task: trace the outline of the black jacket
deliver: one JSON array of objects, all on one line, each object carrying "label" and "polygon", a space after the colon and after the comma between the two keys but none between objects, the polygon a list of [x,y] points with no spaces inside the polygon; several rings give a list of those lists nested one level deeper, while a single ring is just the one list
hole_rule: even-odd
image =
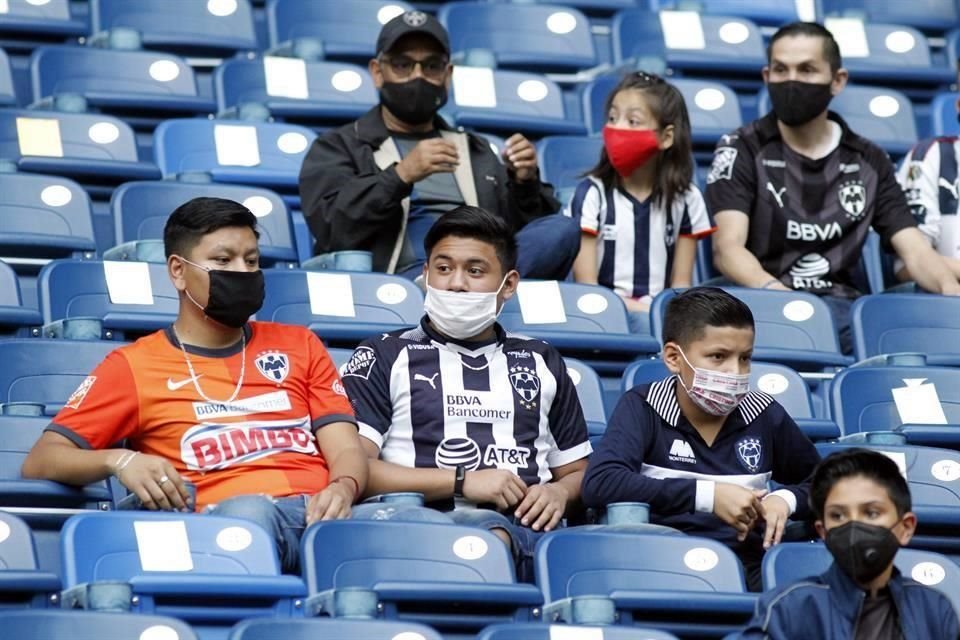
[{"label": "black jacket", "polygon": [[[356,249],[373,251],[373,270],[387,271],[405,223],[405,213],[402,201],[411,194],[412,188],[398,177],[393,164],[379,169],[375,153],[393,143],[377,105],[357,121],[326,133],[314,142],[305,159],[300,173],[299,184],[303,213],[315,239],[314,253]],[[478,206],[503,216],[516,231],[533,219],[555,212],[559,207],[551,186],[538,181],[518,182],[511,176],[483,137],[452,129],[438,117],[434,126],[446,135],[460,136],[469,153]]]}]

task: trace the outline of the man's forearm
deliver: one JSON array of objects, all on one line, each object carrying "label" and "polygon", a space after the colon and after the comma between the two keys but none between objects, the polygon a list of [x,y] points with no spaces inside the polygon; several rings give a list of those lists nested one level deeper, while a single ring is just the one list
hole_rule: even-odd
[{"label": "man's forearm", "polygon": [[365,495],[369,496],[399,492],[415,492],[422,493],[426,501],[442,500],[453,496],[455,474],[454,470],[422,468],[411,468],[375,459],[368,459],[369,469],[369,479]]},{"label": "man's forearm", "polygon": [[44,479],[77,486],[83,486],[104,480],[114,473],[118,460],[129,451],[121,449],[95,450],[84,450],[70,444],[59,444],[39,442],[24,461],[21,471],[22,477],[30,479]]},{"label": "man's forearm", "polygon": [[584,471],[580,470],[568,474],[556,481],[556,483],[564,487],[567,491],[566,511],[572,508],[577,508],[582,505],[581,498],[581,488],[584,475]]},{"label": "man's forearm", "polygon": [[355,491],[355,502],[363,496],[369,483],[368,470],[368,460],[362,448],[358,447],[344,448],[333,460],[329,461],[329,476],[331,483],[339,478],[348,477],[353,479],[357,486],[350,486],[351,491]]},{"label": "man's forearm", "polygon": [[715,265],[724,276],[739,286],[755,288],[768,288],[785,289],[785,285],[779,284],[779,279],[765,270],[757,258],[744,247],[728,247],[723,249],[717,249],[715,256]]}]

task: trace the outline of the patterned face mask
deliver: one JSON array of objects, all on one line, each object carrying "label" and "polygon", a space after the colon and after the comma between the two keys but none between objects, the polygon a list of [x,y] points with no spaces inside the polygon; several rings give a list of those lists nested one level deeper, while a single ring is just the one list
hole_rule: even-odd
[{"label": "patterned face mask", "polygon": [[679,350],[684,360],[694,372],[693,380],[689,388],[684,384],[682,377],[678,376],[679,381],[692,401],[705,412],[717,416],[726,416],[735,410],[743,398],[749,391],[749,374],[732,374],[696,367],[692,365],[678,345]]}]

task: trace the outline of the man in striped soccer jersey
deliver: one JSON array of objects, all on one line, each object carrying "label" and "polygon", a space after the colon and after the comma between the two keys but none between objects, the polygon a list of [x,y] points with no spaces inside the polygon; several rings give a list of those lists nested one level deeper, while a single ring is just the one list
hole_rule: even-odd
[{"label": "man in striped soccer jersey", "polygon": [[[164,239],[168,273],[180,295],[179,313],[173,325],[113,351],[83,382],[52,421],[24,462],[22,474],[80,486],[114,476],[149,509],[185,511],[191,509],[254,520],[276,539],[284,572],[299,571],[299,539],[306,525],[314,521],[349,517],[352,505],[366,486],[367,464],[358,439],[355,418],[338,374],[320,340],[306,328],[247,321],[263,303],[264,285],[260,269],[255,216],[240,203],[217,198],[195,198],[176,209],[165,224]],[[192,506],[185,480],[196,486],[196,504]]]},{"label": "man in striped soccer jersey", "polygon": [[430,506],[449,513],[452,520],[492,530],[513,548],[522,579],[528,578],[534,545],[539,535],[556,527],[567,513],[579,503],[581,480],[591,448],[575,387],[558,352],[542,341],[507,333],[495,321],[503,303],[515,293],[518,282],[516,244],[504,220],[479,208],[463,206],[443,215],[425,236],[426,314],[419,327],[373,337],[357,348],[342,375],[357,416],[361,440],[371,460],[368,493],[421,492]]}]

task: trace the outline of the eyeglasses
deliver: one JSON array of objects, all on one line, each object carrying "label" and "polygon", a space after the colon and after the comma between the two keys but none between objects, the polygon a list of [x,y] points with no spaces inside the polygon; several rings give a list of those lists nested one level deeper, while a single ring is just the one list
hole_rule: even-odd
[{"label": "eyeglasses", "polygon": [[399,55],[395,56],[383,56],[381,61],[387,64],[395,75],[400,78],[407,78],[414,74],[416,66],[420,66],[421,72],[424,77],[435,80],[443,78],[446,72],[449,62],[447,58],[443,56],[432,56],[422,60],[417,60],[405,55]]}]

